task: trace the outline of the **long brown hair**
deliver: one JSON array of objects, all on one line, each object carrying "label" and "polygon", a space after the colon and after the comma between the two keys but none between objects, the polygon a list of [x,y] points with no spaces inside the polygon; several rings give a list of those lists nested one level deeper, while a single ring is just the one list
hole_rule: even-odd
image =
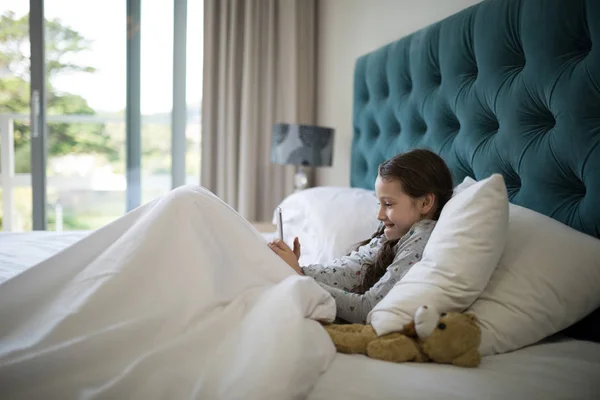
[{"label": "long brown hair", "polygon": [[[453,192],[452,176],[446,164],[441,157],[431,151],[423,149],[417,149],[405,153],[399,154],[387,160],[380,165],[378,171],[380,177],[385,180],[400,182],[403,193],[413,198],[417,198],[433,193],[435,200],[435,211],[433,219],[437,220],[443,207],[451,197]],[[363,265],[362,282],[351,290],[352,292],[361,294],[369,290],[385,273],[388,266],[393,262],[395,255],[394,248],[399,239],[393,240],[384,239],[382,245],[373,263]],[[384,228],[383,224],[370,238],[358,244],[356,249],[368,243],[374,238],[384,236]]]}]

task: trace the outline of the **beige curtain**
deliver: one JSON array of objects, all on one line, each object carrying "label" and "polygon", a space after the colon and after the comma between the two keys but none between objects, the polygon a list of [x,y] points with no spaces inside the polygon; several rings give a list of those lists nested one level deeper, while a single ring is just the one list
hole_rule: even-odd
[{"label": "beige curtain", "polygon": [[201,183],[252,222],[271,220],[274,206],[293,190],[293,167],[273,165],[270,161],[270,148],[272,127],[275,122],[302,123],[315,123],[315,97],[317,0],[204,0],[204,54],[201,157]]}]

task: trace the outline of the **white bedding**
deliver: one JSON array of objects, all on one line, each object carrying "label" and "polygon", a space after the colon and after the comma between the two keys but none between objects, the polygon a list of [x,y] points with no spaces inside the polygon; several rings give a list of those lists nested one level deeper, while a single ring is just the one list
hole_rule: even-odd
[{"label": "white bedding", "polygon": [[36,265],[0,285],[0,391],[3,399],[70,398],[114,398],[143,399],[158,398],[289,399],[305,397],[335,355],[335,348],[317,320],[333,320],[336,305],[330,295],[310,278],[298,276],[264,244],[264,239],[253,227],[214,196],[201,188],[184,187],[140,208],[104,228],[89,235],[75,245]]},{"label": "white bedding", "polygon": [[[302,389],[308,391],[312,381],[315,385],[307,398],[312,400],[325,399],[465,399],[600,399],[600,344],[561,338],[552,340],[511,353],[484,358],[480,367],[476,369],[464,369],[456,367],[425,364],[394,364],[371,360],[365,357],[337,354],[323,374],[317,379],[315,375],[303,380],[304,385],[288,383],[289,394]],[[85,232],[63,233],[34,232],[22,234],[0,234],[0,279],[7,279],[56,253],[89,234]],[[295,358],[316,371],[324,369],[332,355],[316,333],[302,324],[301,331],[308,335],[303,341],[304,350],[309,349],[308,353],[301,356],[296,353]],[[287,363],[295,363],[290,358],[290,350],[286,341],[277,346],[262,342],[270,356],[263,360],[267,369],[248,375],[253,377],[274,369],[285,369]],[[250,365],[260,361],[260,356],[250,348],[261,340],[250,342],[252,338],[245,334],[246,341],[238,344],[237,356],[230,355],[230,361],[245,361]],[[168,358],[160,358],[155,366],[158,373],[170,376],[177,374],[184,376],[190,373],[192,365],[173,369]],[[259,318],[251,325],[239,323],[235,341],[240,341],[242,331],[249,332],[252,326],[257,329],[271,327],[278,322]],[[232,376],[231,372],[217,368],[212,375],[222,382]],[[0,377],[0,390],[3,394],[7,381]],[[55,260],[44,265],[60,268]],[[286,291],[290,288],[282,284],[275,286]],[[207,342],[205,338],[200,340],[203,350]],[[284,387],[282,383],[277,384],[270,378],[275,387]],[[42,358],[33,358],[37,367]],[[254,334],[260,339],[264,330]],[[285,314],[285,324],[292,317]],[[206,358],[206,353],[202,352],[199,358]],[[197,398],[211,398],[205,394]],[[259,396],[265,395],[263,387]],[[279,292],[286,298],[288,293]],[[181,273],[180,267],[173,270]],[[177,358],[178,363],[184,358]]]},{"label": "white bedding", "polygon": [[1,283],[34,265],[46,259],[71,245],[86,236],[89,233],[85,231],[71,232],[57,232],[37,231],[33,232],[12,233],[0,232],[0,283]]},{"label": "white bedding", "polygon": [[346,400],[391,399],[471,399],[475,400],[488,399],[528,400],[535,399],[600,399],[600,344],[566,339],[558,339],[507,354],[485,357],[477,369],[467,369],[450,366],[412,363],[394,364],[372,360],[362,356],[337,355],[328,369],[318,381],[309,398],[311,400],[342,399]]},{"label": "white bedding", "polygon": [[[48,231],[34,231],[32,232],[22,232],[16,233],[0,232],[0,284],[10,278],[22,272],[32,266],[69,247],[89,234],[89,231],[54,232]],[[260,233],[266,241],[270,241],[275,237],[275,233]]]}]

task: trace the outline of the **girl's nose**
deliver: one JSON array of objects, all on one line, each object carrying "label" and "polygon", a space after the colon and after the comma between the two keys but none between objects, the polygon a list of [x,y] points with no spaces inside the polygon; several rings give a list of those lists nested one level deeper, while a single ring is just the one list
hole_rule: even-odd
[{"label": "girl's nose", "polygon": [[377,218],[378,220],[383,222],[384,221],[387,219],[385,213],[381,207],[378,212]]}]

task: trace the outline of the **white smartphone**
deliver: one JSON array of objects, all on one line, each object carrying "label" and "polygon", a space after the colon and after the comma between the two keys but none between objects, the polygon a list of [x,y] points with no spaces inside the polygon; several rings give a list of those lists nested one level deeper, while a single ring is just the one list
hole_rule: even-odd
[{"label": "white smartphone", "polygon": [[282,211],[280,207],[277,207],[276,212],[277,232],[277,233],[279,240],[283,241],[283,228],[282,215]]}]

